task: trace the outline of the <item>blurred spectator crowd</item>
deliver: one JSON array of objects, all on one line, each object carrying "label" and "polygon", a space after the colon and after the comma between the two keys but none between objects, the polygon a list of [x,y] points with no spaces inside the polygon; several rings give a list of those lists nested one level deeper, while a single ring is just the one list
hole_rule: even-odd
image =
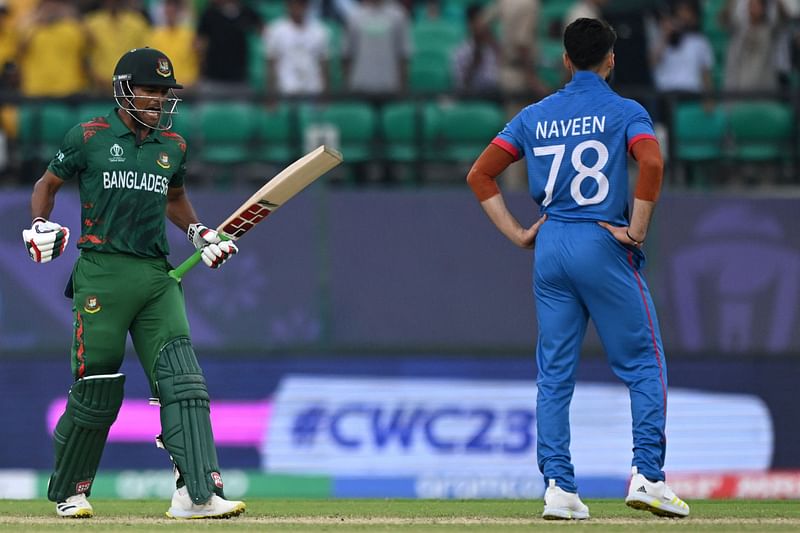
[{"label": "blurred spectator crowd", "polygon": [[[664,104],[663,94],[699,99],[704,113],[712,113],[719,94],[753,94],[785,104],[797,113],[790,96],[800,91],[800,0],[338,0],[0,0],[0,124],[6,138],[17,139],[23,124],[18,104],[26,98],[110,100],[111,78],[116,60],[128,49],[149,45],[165,52],[174,62],[177,79],[186,87],[181,96],[191,103],[234,99],[263,107],[268,115],[287,102],[297,106],[354,100],[369,103],[376,116],[375,131],[380,130],[387,110],[400,103],[447,98],[492,103],[506,118],[569,81],[562,65],[561,34],[565,25],[579,17],[606,17],[619,32],[614,87],[642,101],[658,121],[672,126],[674,109]],[[416,108],[413,119],[422,123],[413,136],[425,138],[443,120]],[[348,141],[341,128],[332,134],[338,142]]]}]

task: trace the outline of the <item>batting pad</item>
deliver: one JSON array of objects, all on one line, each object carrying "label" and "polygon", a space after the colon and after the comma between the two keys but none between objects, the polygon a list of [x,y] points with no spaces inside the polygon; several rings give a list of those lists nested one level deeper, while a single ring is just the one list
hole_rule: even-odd
[{"label": "batting pad", "polygon": [[161,408],[162,442],[182,476],[190,496],[196,504],[205,503],[214,493],[224,498],[210,419],[209,397],[205,381],[189,339],[181,338],[172,341],[163,348],[156,363],[155,376]]},{"label": "batting pad", "polygon": [[70,388],[66,410],[59,420],[54,432],[56,465],[48,486],[48,498],[52,501],[62,501],[71,496],[81,493],[90,495],[91,488],[111,425],[115,421],[123,400],[125,375],[117,374],[89,376],[76,381]]}]

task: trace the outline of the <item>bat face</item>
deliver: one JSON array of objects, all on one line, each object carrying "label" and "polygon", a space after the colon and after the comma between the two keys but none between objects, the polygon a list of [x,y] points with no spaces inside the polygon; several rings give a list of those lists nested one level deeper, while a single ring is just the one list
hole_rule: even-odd
[{"label": "bat face", "polygon": [[335,150],[324,146],[320,146],[279,173],[253,195],[224,222],[218,227],[218,231],[223,233],[232,240],[236,240],[288,200],[328,171],[342,162],[342,155]]}]

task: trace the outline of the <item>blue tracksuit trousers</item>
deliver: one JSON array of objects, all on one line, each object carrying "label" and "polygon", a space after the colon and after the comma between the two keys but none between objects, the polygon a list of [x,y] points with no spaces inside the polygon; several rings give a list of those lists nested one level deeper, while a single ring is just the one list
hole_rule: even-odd
[{"label": "blue tracksuit trousers", "polygon": [[605,229],[594,222],[563,222],[551,219],[544,223],[537,237],[535,248],[534,287],[539,333],[537,351],[538,378],[537,417],[537,460],[546,485],[551,478],[565,491],[577,492],[569,448],[570,442],[569,408],[574,389],[579,354],[589,318],[594,322],[613,372],[630,390],[633,438],[633,463],[647,479],[664,480],[665,434],[667,384],[666,365],[655,309],[646,283],[640,271],[644,258],[640,251],[622,245]]}]

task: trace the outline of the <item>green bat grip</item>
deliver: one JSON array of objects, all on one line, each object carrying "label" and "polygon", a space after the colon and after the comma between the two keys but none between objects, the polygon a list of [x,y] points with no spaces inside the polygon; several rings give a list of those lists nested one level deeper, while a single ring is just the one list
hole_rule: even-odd
[{"label": "green bat grip", "polygon": [[168,275],[173,278],[178,282],[180,282],[183,276],[191,269],[201,261],[201,252],[202,251],[198,250],[188,258],[177,267],[174,269],[168,272]]},{"label": "green bat grip", "polygon": [[[178,282],[180,282],[185,274],[201,261],[201,250],[198,250],[178,266],[174,269],[168,272],[168,275]],[[231,240],[229,237],[222,233],[217,233],[222,241]]]}]

